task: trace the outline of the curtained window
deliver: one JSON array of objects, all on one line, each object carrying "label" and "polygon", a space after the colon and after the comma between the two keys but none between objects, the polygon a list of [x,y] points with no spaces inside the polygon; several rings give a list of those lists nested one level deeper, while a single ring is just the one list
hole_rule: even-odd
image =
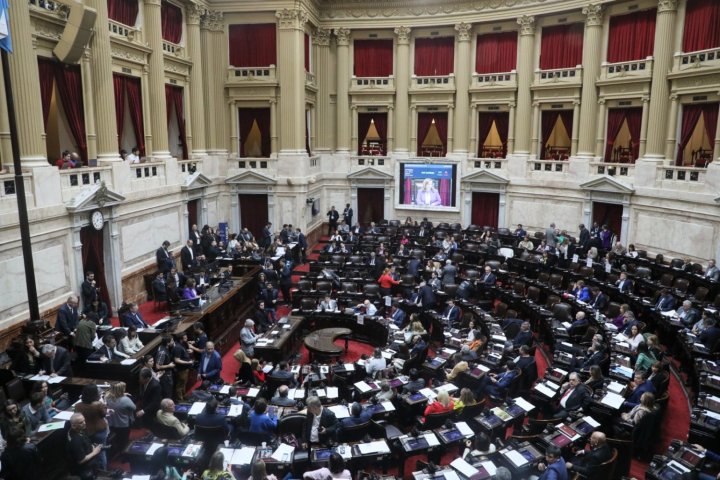
[{"label": "curtained window", "polygon": [[720,2],[717,0],[688,0],[687,2],[683,35],[683,52],[692,52],[720,47]]},{"label": "curtained window", "polygon": [[488,73],[492,73],[509,72],[516,69],[517,55],[517,31],[505,32],[481,35],[477,35],[476,61],[475,72],[483,74]]},{"label": "curtained window", "polygon": [[358,113],[358,155],[387,155],[387,113]]},{"label": "curtained window", "polygon": [[446,76],[454,72],[454,37],[441,37],[439,38],[419,38],[415,39],[414,72],[416,76]]},{"label": "curtained window", "polygon": [[126,96],[129,107],[129,116],[132,124],[136,145],[140,151],[140,157],[145,156],[144,129],[142,110],[141,84],[139,78],[125,76],[117,74],[113,74],[113,82],[115,97],[116,115],[119,149],[122,144],[125,113],[125,100]]},{"label": "curtained window", "polygon": [[[270,108],[241,108],[238,112],[239,118],[240,152],[240,156],[244,158],[258,156],[255,151],[251,152],[247,150],[248,145],[248,139],[259,133],[259,145],[260,149],[259,156],[264,157],[270,157],[271,151],[270,112]],[[255,125],[257,125],[257,131],[253,130]]]},{"label": "curtained window", "polygon": [[[541,119],[541,133],[542,137],[541,150],[541,159],[568,160],[570,152],[570,136],[572,131],[573,117],[573,110],[547,110],[542,112]],[[558,124],[558,118],[566,132],[566,137],[564,142],[558,141],[552,142],[552,138],[558,138],[560,132],[555,131]]]},{"label": "curtained window", "polygon": [[[720,103],[705,103],[703,104],[693,104],[683,105],[683,111],[680,140],[678,146],[678,151],[676,165],[681,166],[686,165],[705,166],[712,161],[712,152],[715,141],[715,135],[717,126]],[[707,149],[703,149],[702,143],[699,149],[692,152],[693,157],[690,159],[685,159],[685,151],[693,138],[701,118],[704,120],[705,132],[699,132],[701,138],[707,138],[708,142]]]},{"label": "curtained window", "polygon": [[584,24],[580,23],[573,23],[573,24],[544,27],[542,31],[540,61],[540,70],[546,70],[568,68],[573,68],[582,63],[582,56]]},{"label": "curtained window", "polygon": [[[418,123],[417,138],[418,148],[417,152],[418,156],[425,157],[429,156],[436,157],[444,157],[447,152],[447,136],[448,112],[420,112],[418,115]],[[434,140],[440,143],[438,144],[434,143],[430,136],[437,135]],[[426,143],[427,140],[432,143]]]},{"label": "curtained window", "polygon": [[179,130],[179,139],[181,143],[183,159],[188,159],[188,151],[186,135],[186,126],[183,108],[183,88],[176,86],[165,84],[166,104],[166,110],[168,117],[168,122],[169,124],[172,107],[174,107],[177,122]]},{"label": "curtained window", "polygon": [[610,19],[610,27],[608,43],[607,61],[611,63],[644,59],[653,55],[654,40],[655,32],[656,9],[645,11],[640,11],[624,15],[614,16]]},{"label": "curtained window", "polygon": [[125,105],[126,94],[125,81],[126,77],[113,73],[113,81],[115,104],[116,123],[118,139],[118,148],[121,149],[122,145],[124,121]]},{"label": "curtained window", "polygon": [[103,243],[104,230],[97,231],[91,226],[85,226],[80,229],[81,252],[83,271],[85,272],[92,271],[95,275],[97,286],[100,290],[99,295],[100,299],[107,305],[109,313],[112,309],[109,293],[105,277],[104,252],[104,241]]},{"label": "curtained window", "polygon": [[472,199],[471,224],[484,227],[487,226],[497,228],[498,224],[499,208],[499,194],[487,192],[472,192]]},{"label": "curtained window", "polygon": [[244,24],[242,25],[229,25],[229,47],[230,65],[237,67],[267,67],[272,65],[276,65],[276,24]]},{"label": "curtained window", "polygon": [[138,0],[108,0],[108,15],[110,19],[119,23],[132,27],[136,25],[139,8]]},{"label": "curtained window", "polygon": [[387,77],[393,74],[393,40],[355,40],[353,44],[354,60],[354,75],[357,77]]},{"label": "curtained window", "polygon": [[[624,109],[608,109],[608,116],[606,146],[604,160],[608,162],[633,163],[637,160],[639,153],[639,146],[642,115],[642,108],[628,108]],[[627,124],[629,136],[628,143],[616,144],[624,124]]]},{"label": "curtained window", "polygon": [[[478,123],[479,128],[478,143],[479,145],[478,158],[505,158],[507,153],[507,142],[509,127],[509,112],[479,112]],[[486,145],[486,140],[493,130],[493,125],[497,134],[497,142],[492,142]]]},{"label": "curtained window", "polygon": [[182,37],[183,23],[182,10],[178,7],[166,1],[162,1],[161,6],[161,28],[163,40],[176,44],[180,43]]}]

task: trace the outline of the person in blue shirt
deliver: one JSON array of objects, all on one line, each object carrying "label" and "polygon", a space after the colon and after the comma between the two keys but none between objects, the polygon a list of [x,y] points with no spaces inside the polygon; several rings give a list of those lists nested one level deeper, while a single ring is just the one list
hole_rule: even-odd
[{"label": "person in blue shirt", "polygon": [[538,463],[538,470],[543,473],[539,476],[539,480],[568,480],[568,473],[565,462],[562,456],[560,448],[555,445],[551,445],[546,448],[545,457],[546,463]]},{"label": "person in blue shirt", "polygon": [[219,381],[222,368],[222,359],[219,353],[214,349],[214,343],[208,341],[205,346],[205,350],[201,356],[198,367],[198,376],[203,380],[208,380],[211,382],[215,383]]},{"label": "person in blue shirt", "polygon": [[[706,459],[706,463],[708,463],[708,460],[716,464],[720,462],[720,454],[710,450],[698,444],[691,445],[699,452],[705,454]],[[698,480],[715,480],[720,478],[720,474],[714,475],[708,473],[702,472],[698,472]]]},{"label": "person in blue shirt", "polygon": [[263,433],[271,435],[275,434],[277,427],[277,419],[276,415],[270,416],[267,412],[268,407],[267,402],[264,398],[260,397],[256,399],[253,409],[249,415],[249,432]]},{"label": "person in blue shirt", "polygon": [[587,303],[591,300],[591,296],[589,287],[585,286],[584,281],[578,280],[575,285],[571,293],[575,296],[577,300]]},{"label": "person in blue shirt", "polygon": [[369,422],[372,416],[372,412],[368,409],[364,409],[360,403],[354,402],[350,408],[351,416],[340,420],[340,428],[346,428],[355,426],[363,424]]}]

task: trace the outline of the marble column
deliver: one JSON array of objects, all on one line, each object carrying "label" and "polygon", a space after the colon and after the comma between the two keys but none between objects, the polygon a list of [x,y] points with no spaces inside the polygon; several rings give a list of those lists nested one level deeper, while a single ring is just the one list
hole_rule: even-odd
[{"label": "marble column", "polygon": [[[579,100],[573,100],[573,121],[571,139],[571,156],[574,156],[578,154],[579,136],[580,125],[581,121],[580,119],[581,113]],[[593,151],[589,154],[584,156],[592,156]],[[592,137],[592,131],[588,134],[588,136]],[[587,115],[587,112],[583,112],[583,116]],[[597,114],[594,111],[593,114]]]},{"label": "marble column", "polygon": [[275,13],[278,20],[278,80],[281,92],[279,109],[282,113],[279,117],[279,129],[282,134],[280,138],[280,153],[308,155],[305,148],[305,126],[306,122],[305,101],[304,36],[304,26],[308,17],[307,12],[300,9],[284,9]]},{"label": "marble column", "polygon": [[470,46],[470,36],[472,28],[470,24],[463,22],[455,25],[456,35],[457,62],[455,66],[455,82],[456,86],[455,103],[453,145],[452,152],[464,156],[468,156],[468,147],[469,93],[471,69]]},{"label": "marble column", "polygon": [[526,15],[516,19],[520,27],[520,32],[518,48],[517,82],[518,86],[517,97],[517,104],[514,153],[528,155],[531,151],[531,139],[537,140],[537,135],[531,132],[533,116],[531,116],[532,96],[531,88],[533,77],[535,53],[534,49],[535,31],[535,17]]},{"label": "marble column", "polygon": [[454,147],[455,126],[454,105],[450,104],[452,105],[448,105],[448,112],[447,135],[447,140],[446,138],[447,145],[446,152],[452,152]]},{"label": "marble column", "polygon": [[[225,32],[224,16],[222,12],[216,12],[216,19],[213,24],[212,35],[213,54],[208,57],[212,59],[209,66],[215,71],[214,82],[211,86],[213,94],[212,99],[213,105],[217,112],[227,112],[227,101],[225,97],[225,83],[228,64],[228,38]],[[222,155],[227,155],[229,138],[228,127],[229,121],[221,116],[221,120],[216,123],[215,136],[215,142],[217,149],[217,154]]]},{"label": "marble column", "polygon": [[[0,159],[3,159],[2,167],[7,167],[13,164],[12,146],[11,141],[8,111],[6,97],[4,94],[0,94]],[[3,71],[2,64],[0,64],[0,92],[5,92],[5,84],[3,76]]]},{"label": "marble column", "polygon": [[44,129],[42,107],[39,91],[39,76],[36,53],[32,36],[33,28],[30,21],[29,2],[23,1],[12,2],[9,18],[9,29],[12,35],[13,54],[8,55],[8,59],[14,100],[21,162],[23,168],[48,167]]},{"label": "marble column", "polygon": [[712,161],[720,161],[720,122],[717,122],[715,136],[715,141],[713,146],[713,154],[711,162]]},{"label": "marble column", "polygon": [[271,149],[271,155],[277,157],[278,149],[278,124],[279,120],[277,117],[277,100],[273,98],[269,100],[270,105],[270,109]]},{"label": "marble column", "polygon": [[649,96],[642,96],[642,112],[641,127],[639,143],[639,158],[641,158],[645,155],[647,139],[647,133],[649,117]]},{"label": "marble column", "polygon": [[596,128],[596,138],[595,155],[599,157],[603,157],[605,149],[605,133],[607,122],[607,113],[606,102],[604,98],[601,98],[598,102],[598,115],[600,120]]},{"label": "marble column", "polygon": [[[673,55],[673,48],[675,33],[675,23],[678,0],[659,0],[658,4],[653,57],[654,57],[649,109],[649,118],[652,123],[649,127],[645,154],[643,160],[659,162],[664,162],[666,153],[665,145],[668,121],[668,100],[670,96],[670,88],[667,76],[672,67]],[[674,160],[674,154],[667,157]]]},{"label": "marble column", "polygon": [[[215,75],[221,75],[212,68],[213,61],[211,56],[206,56],[207,61],[202,70],[202,92],[205,103],[204,108],[202,109],[205,128],[205,139],[204,143],[206,151],[211,154],[216,152],[218,148],[215,139],[214,133],[216,129],[217,116],[212,107],[212,100],[214,96]],[[217,28],[218,20],[218,13],[214,11],[207,11],[201,16],[200,31],[200,39],[202,51],[209,52],[213,50],[213,29]]]},{"label": "marble column", "polygon": [[[582,114],[573,118],[573,131],[576,131],[575,123],[579,123],[579,139],[576,135],[572,136],[577,142],[576,148],[573,149],[572,154],[587,157],[594,157],[594,132],[596,131],[598,94],[596,84],[600,74],[602,42],[603,38],[603,7],[598,4],[591,4],[583,7],[582,12],[586,17],[584,33],[582,62],[583,68],[583,84],[581,97],[582,105]],[[580,113],[579,105],[575,110],[576,114]]]},{"label": "marble column", "polygon": [[[533,110],[532,121],[532,131],[530,149],[530,154],[535,156],[540,157],[538,150],[539,141],[539,136],[541,113],[540,106],[538,102],[533,102],[532,105]],[[522,137],[518,141],[522,141]]]},{"label": "marble column", "polygon": [[478,104],[472,104],[471,107],[470,130],[469,157],[477,157],[478,155],[479,149],[477,145],[478,143]]},{"label": "marble column", "polygon": [[[415,104],[410,107],[410,116],[409,120],[410,126],[410,155],[416,155],[418,150],[417,145],[417,107]],[[401,122],[398,122],[398,126],[402,124]]]},{"label": "marble column", "polygon": [[351,131],[350,152],[355,155],[358,150],[359,135],[357,130],[358,128],[358,109],[357,105],[351,105],[350,110],[350,133]]},{"label": "marble column", "polygon": [[147,94],[151,104],[149,122],[152,128],[153,146],[152,152],[147,152],[148,156],[152,156],[154,160],[170,159],[168,131],[168,123],[166,110],[164,62],[162,43],[161,20],[161,0],[144,0],[144,37],[151,51],[148,61],[149,72],[148,77],[149,90]]},{"label": "marble column", "polygon": [[330,55],[330,40],[331,30],[326,28],[318,28],[313,32],[312,41],[316,51],[315,62],[315,68],[317,87],[318,91],[317,98],[317,108],[318,112],[316,129],[317,133],[317,151],[332,151],[334,147],[333,137],[332,133],[333,129],[333,111],[330,101],[330,73],[332,66]]},{"label": "marble column", "polygon": [[350,71],[349,46],[351,31],[346,28],[339,28],[334,31],[337,38],[337,97],[336,104],[337,114],[336,118],[337,128],[337,151],[340,153],[346,153],[350,151],[351,143],[351,118],[349,93]]},{"label": "marble column", "polygon": [[394,105],[390,104],[387,107],[387,133],[386,131],[387,139],[386,154],[388,155],[394,150],[395,140],[394,114]]},{"label": "marble column", "polygon": [[198,157],[207,155],[204,115],[205,105],[203,93],[203,64],[200,25],[200,20],[204,10],[200,5],[193,3],[186,8],[187,30],[187,39],[186,43],[188,55],[192,63],[190,74],[190,123],[192,130],[192,148],[191,157]]},{"label": "marble column", "polygon": [[[96,10],[96,27],[90,45],[92,56],[91,66],[93,86],[91,94],[94,99],[95,107],[94,112],[102,113],[102,121],[95,122],[97,159],[99,164],[106,162],[121,161],[118,150],[119,142],[115,111],[115,96],[113,84],[112,61],[109,31],[107,27],[109,18],[108,17],[107,0],[88,0],[86,4]],[[86,117],[86,126],[91,124]]]},{"label": "marble column", "polygon": [[[229,104],[230,128],[230,145],[229,152],[231,157],[235,158],[239,156],[239,129],[238,125],[239,119],[238,107],[236,101],[230,101]],[[272,117],[271,120],[272,123]]]},{"label": "marble column", "polygon": [[671,104],[670,105],[670,112],[667,119],[665,157],[667,159],[674,159],[677,152],[677,126],[679,106],[679,99],[677,94],[672,94],[670,97]]},{"label": "marble column", "polygon": [[151,108],[149,92],[149,68],[147,64],[142,66],[141,89],[142,94],[141,96],[143,116],[144,140],[146,156],[150,156],[153,151],[153,145],[152,126],[149,120],[151,116]]},{"label": "marble column", "polygon": [[[94,93],[96,92],[91,64],[94,63],[90,49],[85,49],[80,62],[82,82],[83,110],[85,125],[85,129],[87,153],[87,159],[98,159],[96,124],[96,119],[95,112],[104,110],[96,110],[95,98]],[[117,132],[111,137],[115,139],[115,150],[117,153]],[[114,117],[114,98],[110,112]]]},{"label": "marble column", "polygon": [[[414,138],[417,134],[408,132],[408,125],[414,124],[414,111],[410,112],[409,105],[410,61],[410,52],[409,43],[411,30],[407,27],[401,26],[394,29],[396,36],[396,55],[395,102],[395,145],[393,151],[407,155],[409,151],[409,147],[410,135]],[[408,118],[409,113],[412,117]]]},{"label": "marble column", "polygon": [[[507,152],[513,152],[515,143],[515,129],[516,107],[515,103],[508,103],[509,111],[508,133],[507,144]],[[478,120],[476,117],[476,121]]]}]

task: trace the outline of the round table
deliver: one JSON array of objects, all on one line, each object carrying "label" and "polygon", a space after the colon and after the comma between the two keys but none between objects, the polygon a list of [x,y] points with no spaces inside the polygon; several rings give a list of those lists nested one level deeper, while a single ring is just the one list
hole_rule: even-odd
[{"label": "round table", "polygon": [[317,355],[325,357],[338,357],[343,354],[343,349],[335,345],[334,342],[337,338],[344,338],[345,342],[345,353],[348,349],[348,339],[352,332],[349,328],[334,327],[317,330],[305,336],[304,343],[309,353],[309,361],[313,362],[313,356]]}]

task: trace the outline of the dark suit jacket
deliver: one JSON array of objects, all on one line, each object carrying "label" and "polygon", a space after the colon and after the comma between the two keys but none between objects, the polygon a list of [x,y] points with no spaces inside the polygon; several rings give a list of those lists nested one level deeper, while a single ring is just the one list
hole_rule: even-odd
[{"label": "dark suit jacket", "polygon": [[591,450],[582,455],[575,457],[572,462],[573,470],[587,477],[591,475],[596,467],[612,458],[612,451],[606,443],[601,446]]},{"label": "dark suit jacket", "polygon": [[224,427],[227,431],[229,429],[226,417],[220,413],[211,414],[204,412],[195,417],[195,425],[203,427],[211,428],[216,427]]},{"label": "dark suit jacket", "polygon": [[[326,439],[334,439],[338,424],[338,420],[333,412],[327,408],[323,408],[320,419],[320,426],[325,428],[325,434],[318,434],[321,442],[326,441]],[[303,430],[303,440],[309,444],[310,440],[312,425],[314,419],[314,415],[308,412]]]},{"label": "dark suit jacket", "polygon": [[58,311],[55,329],[68,337],[75,329],[79,321],[77,309],[72,309],[66,304],[62,305]]},{"label": "dark suit jacket", "polygon": [[720,339],[720,328],[716,326],[712,326],[707,328],[700,333],[697,338],[700,344],[701,343],[709,349],[713,349]]},{"label": "dark suit jacket", "polygon": [[436,306],[436,298],[434,293],[432,289],[429,285],[425,285],[418,290],[418,297],[421,301],[423,307],[430,308]]},{"label": "dark suit jacket", "polygon": [[171,254],[162,247],[156,251],[156,258],[158,269],[164,273],[169,272],[174,265],[174,261]]},{"label": "dark suit jacket", "polygon": [[661,296],[657,302],[656,307],[661,311],[668,311],[674,309],[676,304],[675,299],[672,295],[668,294],[667,296]]},{"label": "dark suit jacket", "polygon": [[181,263],[184,272],[196,266],[197,264],[196,255],[186,246],[181,249]]},{"label": "dark suit jacket", "polygon": [[69,352],[64,347],[56,346],[56,352],[53,358],[51,359],[43,355],[43,368],[47,374],[51,373],[55,373],[60,376],[72,376],[71,361]]},{"label": "dark suit jacket", "polygon": [[586,247],[590,240],[590,231],[585,228],[584,228],[580,230],[579,237],[579,244],[584,248]]},{"label": "dark suit jacket", "polygon": [[220,379],[220,373],[222,369],[222,361],[220,355],[217,351],[214,351],[212,355],[208,360],[206,369],[203,367],[204,363],[207,353],[205,352],[202,353],[198,366],[198,375],[204,374],[208,380],[214,381]]},{"label": "dark suit jacket", "polygon": [[627,403],[631,404],[636,405],[640,403],[640,399],[643,393],[648,392],[655,393],[655,389],[653,383],[647,379],[646,381],[639,385],[634,389],[632,393],[627,399]]},{"label": "dark suit jacket", "polygon": [[633,288],[633,284],[632,280],[628,279],[627,278],[624,282],[618,283],[618,288],[623,292],[631,292]]},{"label": "dark suit jacket", "polygon": [[155,419],[157,411],[159,410],[162,397],[161,387],[159,381],[153,378],[146,386],[145,389],[141,389],[139,408],[143,410],[146,417],[149,415],[147,421],[151,421]]},{"label": "dark suit jacket", "polygon": [[455,284],[457,272],[457,268],[453,265],[445,265],[442,269],[442,280],[443,284]]},{"label": "dark suit jacket", "polygon": [[593,301],[592,303],[592,307],[597,310],[603,310],[607,307],[609,300],[608,296],[604,293],[602,292],[601,291]]},{"label": "dark suit jacket", "polygon": [[532,332],[528,331],[526,332],[520,331],[515,337],[512,341],[514,347],[518,348],[523,345],[528,345],[532,344],[533,336]]},{"label": "dark suit jacket", "polygon": [[494,285],[496,282],[496,276],[492,273],[485,275],[484,273],[482,277],[481,278],[481,282],[487,285]]},{"label": "dark suit jacket", "polygon": [[139,329],[142,328],[147,328],[148,326],[144,321],[141,316],[139,312],[137,313],[137,317],[132,312],[128,311],[121,317],[121,326],[126,327],[134,326]]},{"label": "dark suit jacket", "polygon": [[308,247],[305,234],[301,233],[299,233],[297,242],[300,249],[305,249]]},{"label": "dark suit jacket", "polygon": [[[569,411],[576,410],[583,407],[587,405],[591,398],[591,394],[590,389],[580,383],[569,396],[566,401],[565,407],[560,406],[560,408],[564,408],[564,410]],[[561,398],[565,394],[561,394]]]},{"label": "dark suit jacket", "polygon": [[89,306],[97,297],[97,291],[96,287],[91,285],[91,283],[86,280],[81,283],[81,293],[84,306]]},{"label": "dark suit jacket", "polygon": [[277,379],[278,382],[286,382],[291,388],[297,386],[297,381],[294,376],[292,372],[288,370],[277,370],[273,371],[269,378]]},{"label": "dark suit jacket", "polygon": [[459,307],[458,306],[455,306],[451,307],[447,307],[443,315],[443,316],[448,318],[448,321],[450,325],[452,325],[459,320],[461,311]]}]

